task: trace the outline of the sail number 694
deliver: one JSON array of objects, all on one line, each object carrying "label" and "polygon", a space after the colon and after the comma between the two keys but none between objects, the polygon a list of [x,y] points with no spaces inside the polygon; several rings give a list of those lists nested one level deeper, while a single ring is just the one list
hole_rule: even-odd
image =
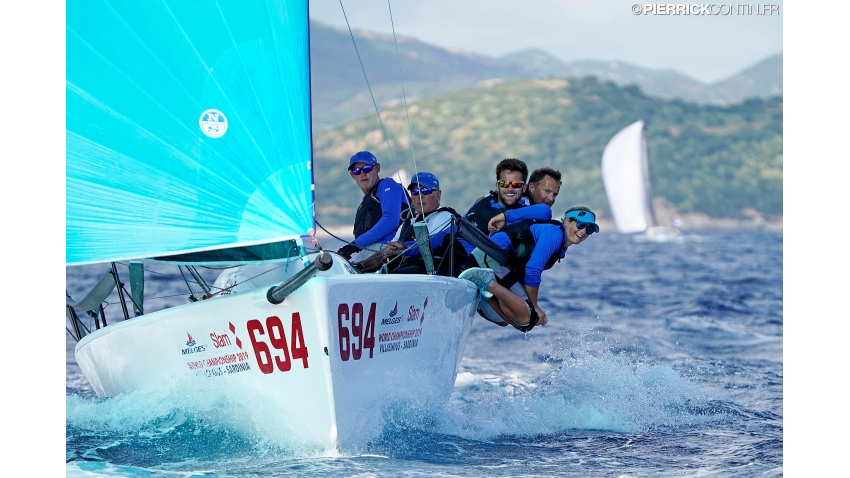
[{"label": "sail number 694", "polygon": [[[276,366],[282,372],[289,372],[292,367],[292,361],[301,359],[303,368],[308,368],[308,351],[306,347],[299,313],[295,311],[292,315],[291,334],[291,344],[288,346],[283,324],[280,318],[276,316],[269,316],[265,322],[265,329],[259,320],[253,319],[247,322],[247,328],[258,366],[262,373],[269,374],[273,372]],[[262,338],[268,330],[268,340],[272,347],[279,351],[273,356],[269,346]]]},{"label": "sail number 694", "polygon": [[349,308],[349,304],[340,304],[338,308],[338,318],[339,348],[341,361],[356,360],[360,360],[364,349],[369,349],[369,358],[373,358],[375,339],[374,331],[375,327],[376,303],[372,302],[370,308],[369,313],[364,325],[364,306],[360,303],[355,303]]}]

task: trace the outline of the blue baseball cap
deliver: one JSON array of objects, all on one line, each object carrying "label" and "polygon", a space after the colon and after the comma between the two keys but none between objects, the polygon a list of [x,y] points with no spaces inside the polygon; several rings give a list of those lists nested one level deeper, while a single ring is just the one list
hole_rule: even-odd
[{"label": "blue baseball cap", "polygon": [[595,222],[595,216],[592,212],[584,210],[574,210],[566,213],[563,219],[567,219],[571,218],[584,223],[590,224],[593,226],[594,232],[599,233],[599,226]]},{"label": "blue baseball cap", "polygon": [[351,170],[356,163],[362,162],[368,164],[377,164],[378,162],[377,158],[369,151],[360,151],[352,156],[350,159],[349,168],[347,169]]},{"label": "blue baseball cap", "polygon": [[409,184],[418,184],[422,186],[434,188],[439,190],[440,187],[438,178],[434,174],[427,172],[419,172],[412,177]]}]

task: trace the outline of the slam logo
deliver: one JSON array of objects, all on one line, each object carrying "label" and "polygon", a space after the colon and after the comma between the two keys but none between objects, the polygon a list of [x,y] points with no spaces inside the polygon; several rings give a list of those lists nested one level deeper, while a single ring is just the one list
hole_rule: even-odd
[{"label": "slam logo", "polygon": [[389,313],[389,317],[382,320],[381,325],[397,324],[401,322],[401,316],[398,316],[398,303],[397,300],[394,307]]},{"label": "slam logo", "polygon": [[187,333],[188,339],[186,343],[186,345],[190,347],[195,346],[196,342],[188,332]]},{"label": "slam logo", "polygon": [[[221,334],[211,333],[209,334],[211,339],[213,343],[216,348],[220,348],[232,345],[229,335],[226,332]],[[234,325],[230,321],[228,327],[230,331],[233,335],[235,343],[239,349],[242,349],[242,342],[236,335],[236,330]]]},{"label": "slam logo", "polygon": [[427,296],[421,308],[415,308],[414,306],[410,306],[408,313],[407,322],[419,321],[420,327],[424,321],[425,315],[425,310],[427,306],[428,302]]},{"label": "slam logo", "polygon": [[211,138],[218,138],[222,136],[226,133],[228,125],[227,119],[223,113],[216,109],[208,109],[200,115],[199,124],[202,132],[207,136]]}]

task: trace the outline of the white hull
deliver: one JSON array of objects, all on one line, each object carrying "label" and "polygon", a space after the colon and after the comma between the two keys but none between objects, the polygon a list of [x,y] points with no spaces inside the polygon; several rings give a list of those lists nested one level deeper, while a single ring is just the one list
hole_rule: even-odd
[{"label": "white hull", "polygon": [[382,405],[409,403],[429,406],[445,404],[450,395],[475,312],[476,291],[469,281],[435,276],[407,275],[344,274],[336,264],[333,269],[313,278],[278,305],[269,304],[263,287],[151,313],[105,327],[83,338],[76,347],[76,359],[98,396],[110,397],[131,391],[162,387],[210,386],[230,390],[232,397],[262,397],[274,405],[267,412],[268,420],[289,428],[288,435],[299,442],[329,447],[362,444],[380,432]]}]

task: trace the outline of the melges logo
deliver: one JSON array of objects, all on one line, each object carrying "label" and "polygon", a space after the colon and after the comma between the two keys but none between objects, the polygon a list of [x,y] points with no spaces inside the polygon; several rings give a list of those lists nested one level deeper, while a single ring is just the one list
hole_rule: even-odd
[{"label": "melges logo", "polygon": [[398,316],[398,302],[396,301],[394,308],[389,312],[389,317],[382,320],[381,325],[397,324],[397,323],[401,322],[401,316]]},{"label": "melges logo", "polygon": [[181,354],[186,355],[194,353],[204,352],[206,350],[206,346],[202,344],[203,345],[196,345],[196,341],[193,338],[190,333],[187,332],[187,336],[188,338],[186,342],[187,348],[181,349]]}]

